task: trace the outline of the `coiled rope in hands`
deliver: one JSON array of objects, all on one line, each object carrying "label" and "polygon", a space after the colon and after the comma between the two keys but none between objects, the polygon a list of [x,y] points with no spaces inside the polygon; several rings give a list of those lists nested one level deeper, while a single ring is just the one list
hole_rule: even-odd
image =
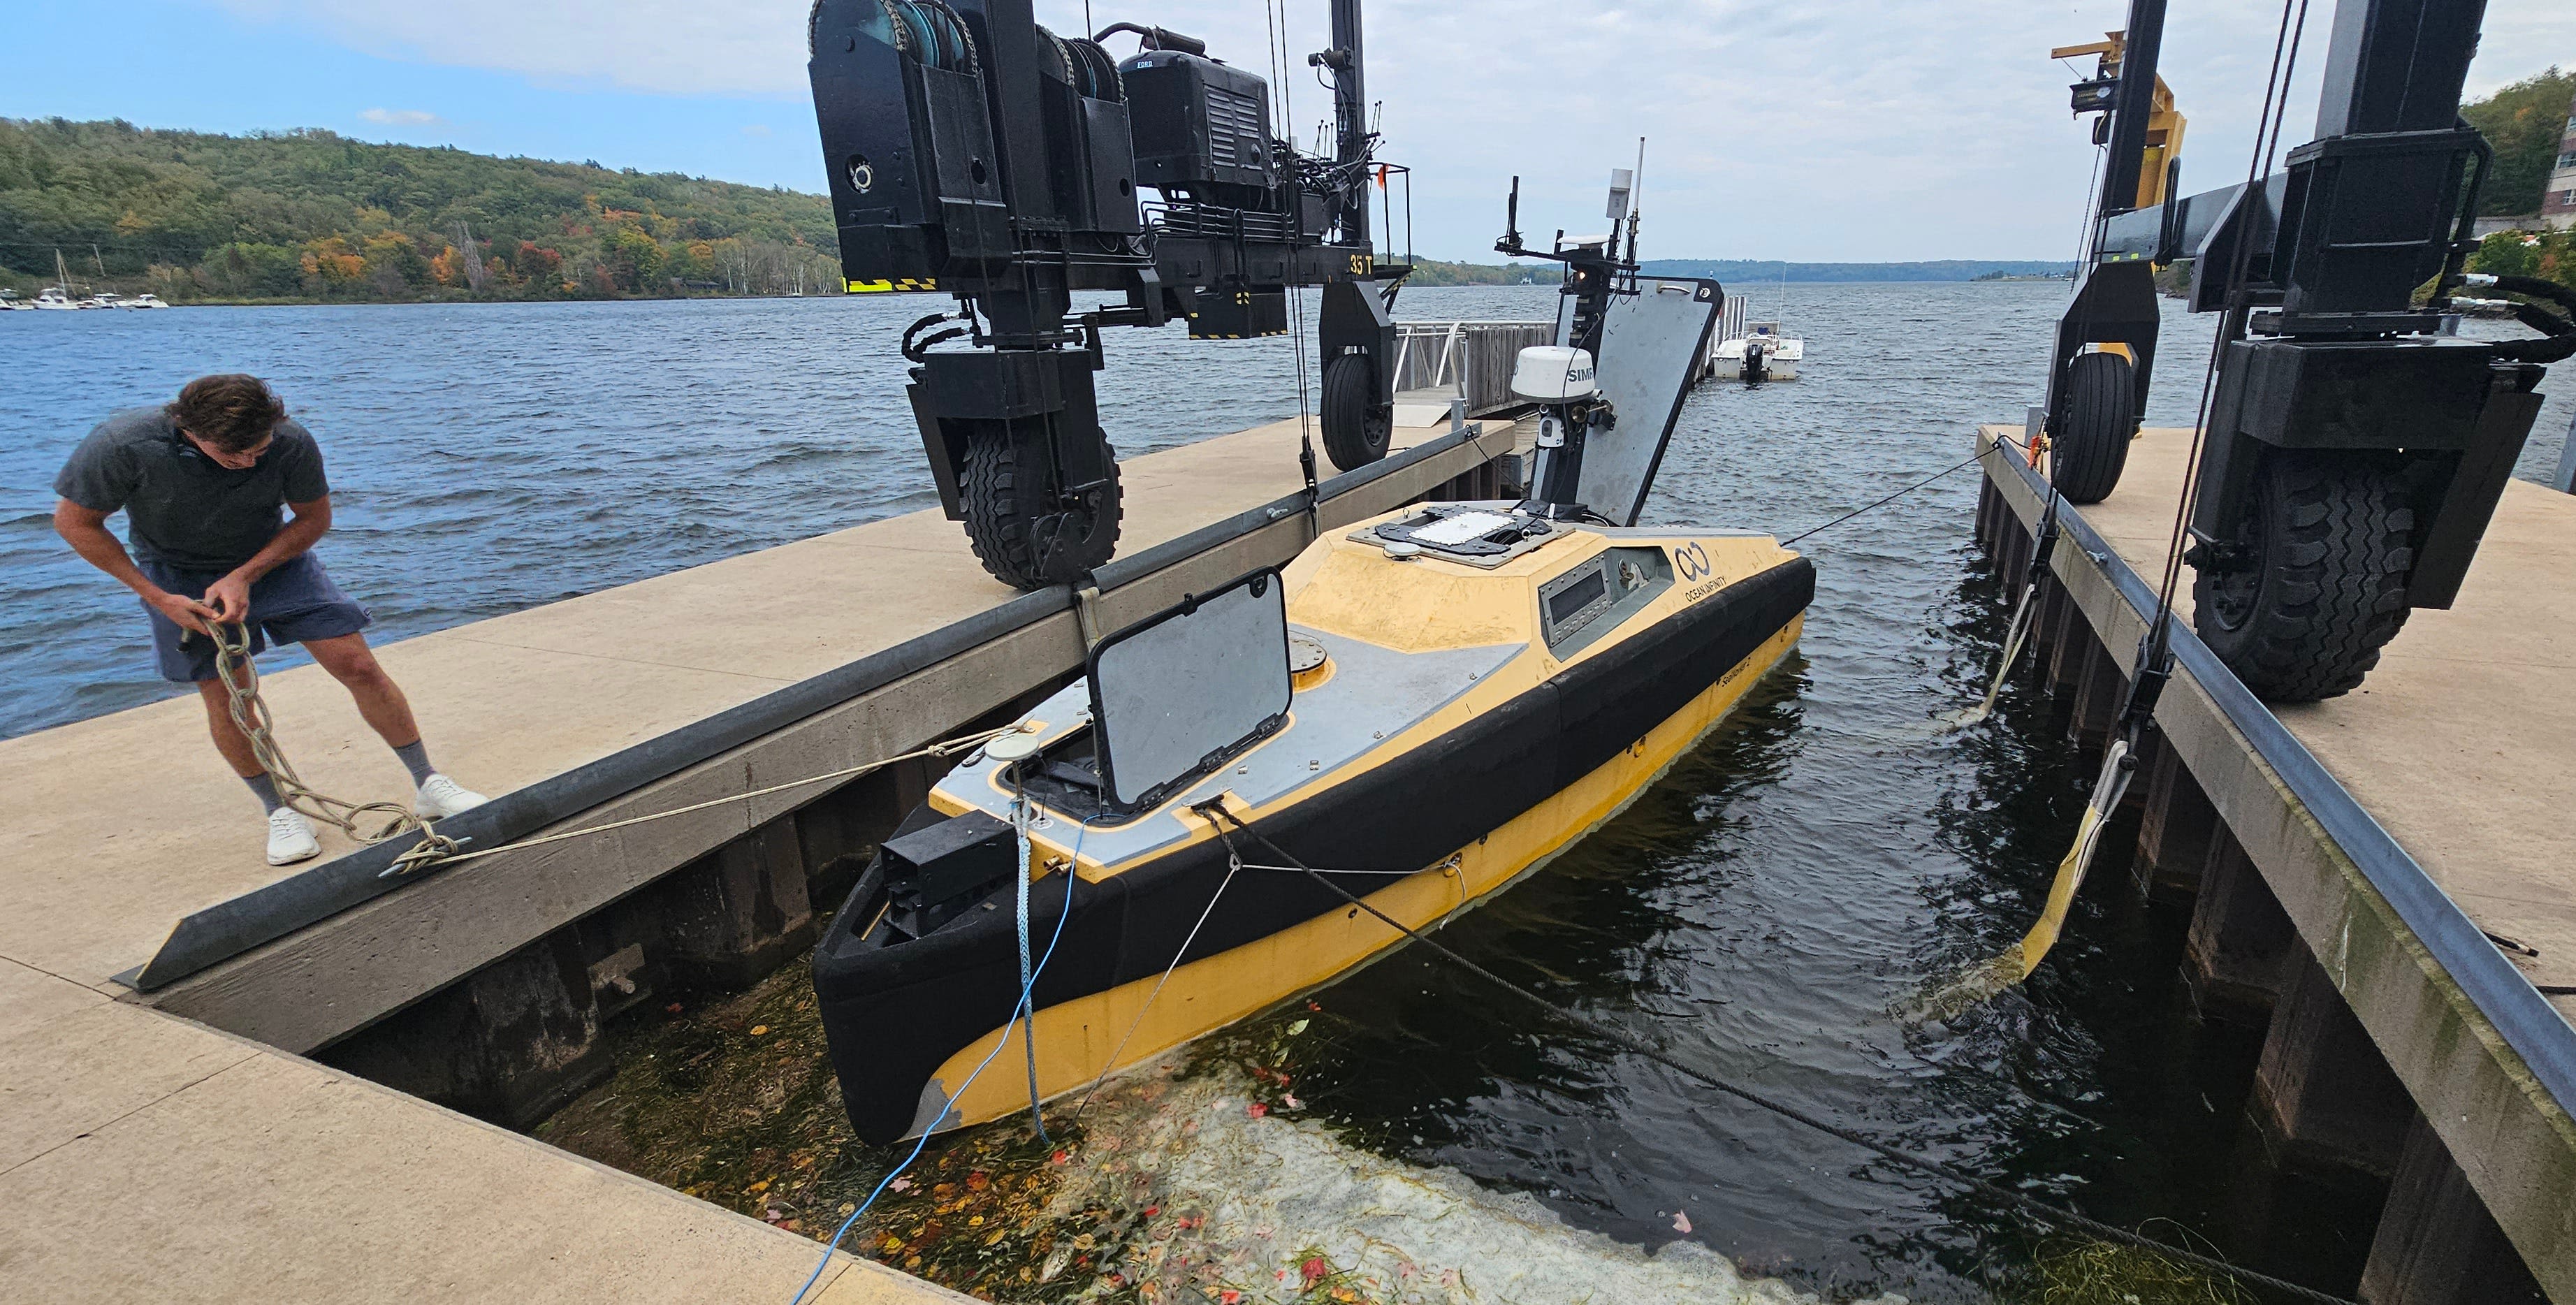
[{"label": "coiled rope in hands", "polygon": [[[422,840],[399,857],[386,874],[402,874],[456,854],[461,842],[437,832],[433,824],[410,807],[390,801],[354,802],[321,792],[303,782],[274,739],[274,720],[263,698],[246,624],[215,621],[205,627],[216,648],[216,670],[227,692],[229,716],[271,778],[283,803],[309,819],[336,827],[358,842],[370,845],[385,842],[408,831],[418,830]],[[380,816],[383,823],[362,829],[360,821]]]}]

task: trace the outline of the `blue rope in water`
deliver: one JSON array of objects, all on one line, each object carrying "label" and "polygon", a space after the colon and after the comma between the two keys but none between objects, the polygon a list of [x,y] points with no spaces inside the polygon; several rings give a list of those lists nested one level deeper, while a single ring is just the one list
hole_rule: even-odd
[{"label": "blue rope in water", "polygon": [[[925,1127],[911,1152],[902,1161],[889,1169],[865,1200],[841,1223],[827,1243],[820,1262],[794,1295],[789,1305],[800,1305],[822,1275],[842,1240],[894,1180],[911,1167],[925,1148],[933,1129]],[[1030,1004],[1035,975],[1042,973],[1054,951],[1070,915],[1079,851],[1088,826],[1088,817],[1078,827],[1071,859],[1074,865],[1067,867],[1066,902],[1046,951],[1038,957],[1034,969],[1026,972],[1018,1003],[1013,1012],[1013,1023]],[[1000,1053],[1009,1040],[1006,1034],[948,1098],[939,1117],[944,1118],[947,1112]],[[1023,875],[1023,896],[1026,891],[1026,879]]]}]

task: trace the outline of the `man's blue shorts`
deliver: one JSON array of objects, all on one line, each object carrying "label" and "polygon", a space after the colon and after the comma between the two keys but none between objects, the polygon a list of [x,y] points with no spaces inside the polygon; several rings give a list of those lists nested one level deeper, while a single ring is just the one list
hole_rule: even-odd
[{"label": "man's blue shorts", "polygon": [[[340,591],[317,557],[308,552],[285,562],[251,584],[247,625],[254,654],[274,644],[297,643],[354,634],[371,623],[370,612]],[[214,644],[207,636],[184,629],[147,604],[159,674],[171,682],[188,683],[217,679]],[[172,568],[153,561],[138,561],[138,566],[154,583],[169,592],[197,599],[227,572],[204,572]]]}]

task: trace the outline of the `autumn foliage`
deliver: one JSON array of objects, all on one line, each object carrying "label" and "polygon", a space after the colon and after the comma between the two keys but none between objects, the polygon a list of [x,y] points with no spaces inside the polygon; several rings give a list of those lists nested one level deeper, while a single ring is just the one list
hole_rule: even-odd
[{"label": "autumn foliage", "polygon": [[829,203],[821,196],[686,177],[357,141],[319,130],[237,136],[139,129],[127,123],[0,119],[0,283],[27,291],[53,280],[58,249],[78,282],[184,300],[373,301],[635,297],[826,292],[838,286]]}]

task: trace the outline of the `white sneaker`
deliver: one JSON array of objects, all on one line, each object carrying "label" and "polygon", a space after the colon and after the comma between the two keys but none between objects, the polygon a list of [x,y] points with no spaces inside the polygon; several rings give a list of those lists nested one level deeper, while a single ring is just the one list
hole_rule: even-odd
[{"label": "white sneaker", "polygon": [[436,820],[450,817],[484,804],[487,800],[485,796],[468,790],[442,774],[434,772],[419,785],[414,811],[423,819]]},{"label": "white sneaker", "polygon": [[291,808],[282,806],[269,813],[266,858],[269,864],[277,866],[292,864],[318,855],[320,849],[313,829],[306,817]]}]

